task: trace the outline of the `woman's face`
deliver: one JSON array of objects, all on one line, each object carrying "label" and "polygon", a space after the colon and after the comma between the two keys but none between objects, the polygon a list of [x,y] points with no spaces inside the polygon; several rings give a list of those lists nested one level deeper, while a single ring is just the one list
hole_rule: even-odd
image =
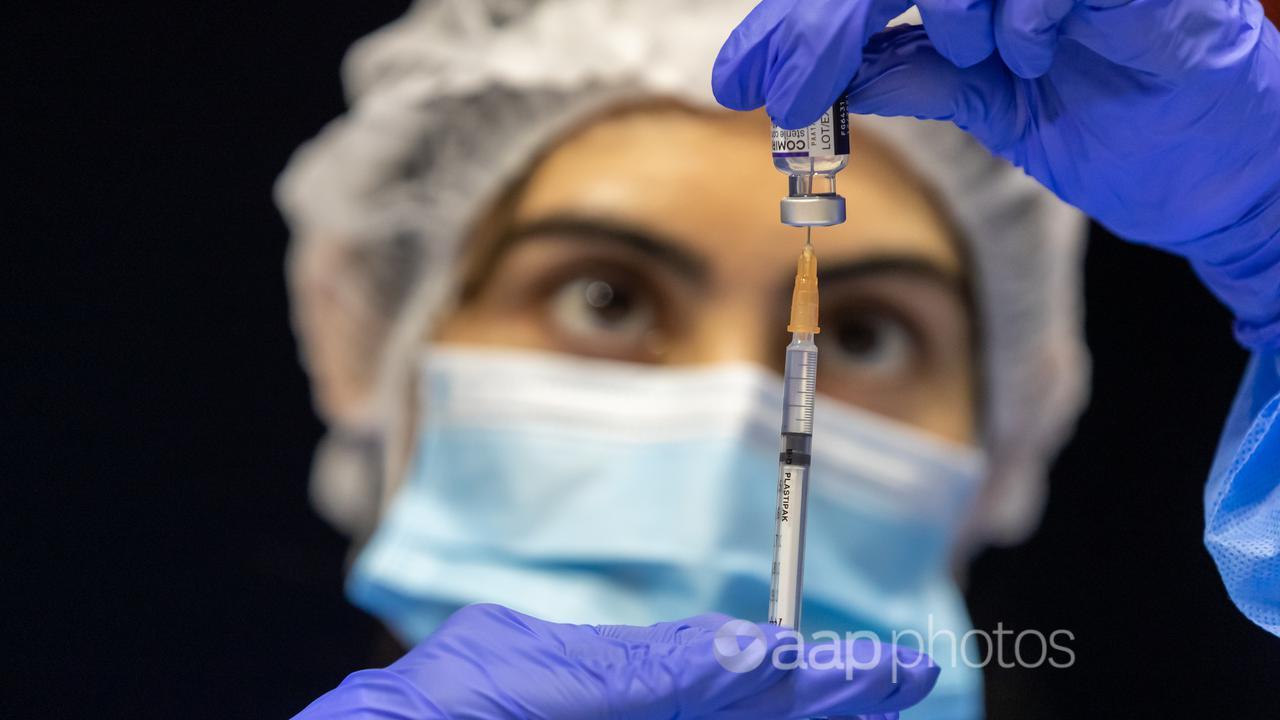
[{"label": "woman's face", "polygon": [[[743,360],[780,370],[796,259],[804,242],[804,230],[780,225],[778,203],[786,188],[785,177],[771,166],[768,119],[759,114],[704,113],[666,107],[633,110],[600,119],[573,134],[547,154],[467,247],[468,284],[458,307],[435,331],[433,341],[540,349],[645,364],[702,364]],[[966,272],[950,230],[921,187],[881,146],[854,133],[850,164],[838,177],[838,188],[847,201],[847,223],[812,232],[820,270],[821,314],[819,391],[956,441],[972,441],[975,434],[975,389],[970,314],[966,299]]]}]

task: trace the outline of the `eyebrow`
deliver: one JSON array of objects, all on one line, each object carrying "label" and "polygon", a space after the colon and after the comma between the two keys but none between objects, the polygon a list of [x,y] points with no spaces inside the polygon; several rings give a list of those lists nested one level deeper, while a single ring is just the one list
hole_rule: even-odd
[{"label": "eyebrow", "polygon": [[617,220],[568,215],[556,215],[514,227],[499,238],[492,253],[493,258],[498,258],[513,246],[530,239],[551,237],[575,241],[610,244],[623,247],[646,256],[670,269],[694,283],[704,283],[711,275],[710,267],[706,259],[681,247],[674,239],[640,225]]}]

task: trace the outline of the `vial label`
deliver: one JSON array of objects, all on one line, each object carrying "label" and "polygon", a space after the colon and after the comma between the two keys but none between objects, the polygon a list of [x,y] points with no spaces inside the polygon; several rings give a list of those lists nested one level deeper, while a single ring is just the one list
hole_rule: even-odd
[{"label": "vial label", "polygon": [[819,157],[849,154],[849,129],[846,100],[842,97],[814,123],[804,128],[793,130],[786,130],[774,124],[772,128],[772,154],[774,158],[796,158]]}]

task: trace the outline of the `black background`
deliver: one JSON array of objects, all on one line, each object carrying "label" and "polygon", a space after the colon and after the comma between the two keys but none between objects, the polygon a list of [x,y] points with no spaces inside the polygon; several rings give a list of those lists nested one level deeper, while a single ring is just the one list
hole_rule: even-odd
[{"label": "black background", "polygon": [[[336,68],[349,42],[400,14],[404,0],[329,5],[299,2],[34,6],[7,9],[4,72],[0,296],[3,300],[2,529],[4,688],[0,708],[4,717],[286,717],[367,661],[375,625],[340,596],[345,543],[307,508],[306,481],[311,449],[319,434],[288,325],[282,270],[286,234],[270,200],[270,185],[293,148],[343,109]],[[988,677],[991,718],[1192,717],[1275,718],[1280,712],[1280,640],[1249,624],[1230,604],[1201,541],[1201,487],[1245,355],[1231,340],[1228,318],[1180,261],[1117,241],[1097,230],[1088,257],[1088,333],[1095,360],[1094,401],[1055,472],[1050,509],[1040,534],[1021,548],[988,552],[974,566],[970,602],[978,627],[1073,631],[1074,668],[992,672]]]}]

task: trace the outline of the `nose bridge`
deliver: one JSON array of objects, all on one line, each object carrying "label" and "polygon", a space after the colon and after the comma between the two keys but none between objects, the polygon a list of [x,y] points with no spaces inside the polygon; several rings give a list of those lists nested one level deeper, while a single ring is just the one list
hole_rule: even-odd
[{"label": "nose bridge", "polygon": [[778,343],[783,336],[779,328],[777,300],[772,294],[756,286],[738,288],[722,294],[701,307],[691,327],[690,336],[673,361],[690,364],[706,364],[730,362],[746,362],[768,367],[776,366],[784,348]]}]

